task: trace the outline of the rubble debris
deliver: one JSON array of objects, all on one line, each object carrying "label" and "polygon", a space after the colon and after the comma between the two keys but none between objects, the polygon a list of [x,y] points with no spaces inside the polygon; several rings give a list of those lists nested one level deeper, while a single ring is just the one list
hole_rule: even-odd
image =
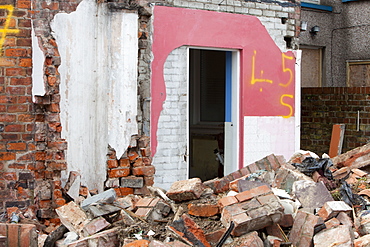
[{"label": "rubble debris", "polygon": [[[366,167],[370,163],[370,145],[330,159],[326,157],[321,158],[308,151],[297,152],[287,163],[282,156],[270,155],[224,177],[202,182],[199,177],[175,182],[168,191],[156,187],[146,186],[147,193],[125,195],[112,188],[98,194],[80,185],[79,173],[71,173],[70,180],[65,188],[67,204],[56,209],[58,220],[42,227],[36,224],[40,234],[40,242],[44,240],[43,246],[58,246],[62,247],[83,246],[137,246],[160,247],[181,246],[185,247],[194,246],[230,247],[239,246],[294,246],[299,247],[314,246],[370,246],[370,209],[368,209],[370,194],[370,176]],[[9,208],[5,216],[11,226],[12,214],[19,217],[20,222],[37,222],[37,217],[29,212],[22,213],[18,208]],[[138,189],[142,186],[142,178],[126,176],[120,179],[119,184]],[[113,179],[105,181],[111,188],[116,183]],[[50,195],[39,194],[40,198],[48,201]],[[130,153],[128,157],[134,157],[136,153]]]},{"label": "rubble debris", "polygon": [[314,236],[314,246],[320,247],[337,246],[349,247],[353,246],[354,235],[352,231],[352,229],[347,226],[341,225],[328,229],[324,230],[318,233]]}]

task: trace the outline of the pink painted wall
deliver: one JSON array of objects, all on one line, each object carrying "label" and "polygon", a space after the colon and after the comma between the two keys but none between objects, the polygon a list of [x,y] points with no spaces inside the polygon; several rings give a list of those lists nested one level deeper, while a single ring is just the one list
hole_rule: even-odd
[{"label": "pink painted wall", "polygon": [[[240,107],[240,126],[243,126],[243,116],[278,116],[289,117],[294,115],[294,109],[295,59],[292,52],[285,53],[281,52],[257,17],[237,14],[223,13],[208,11],[159,6],[154,6],[154,28],[152,49],[154,57],[152,64],[152,74],[151,93],[152,97],[151,112],[151,141],[152,155],[156,154],[158,120],[161,112],[163,103],[166,99],[166,92],[163,74],[163,67],[168,54],[173,50],[183,45],[235,49],[240,50],[240,79],[241,98]],[[241,149],[243,144],[241,139]]]}]

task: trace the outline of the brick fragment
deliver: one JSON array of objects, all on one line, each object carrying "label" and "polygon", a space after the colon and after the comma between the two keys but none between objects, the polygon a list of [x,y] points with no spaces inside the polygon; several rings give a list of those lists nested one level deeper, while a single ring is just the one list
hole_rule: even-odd
[{"label": "brick fragment", "polygon": [[240,245],[237,246],[244,247],[264,247],[264,245],[262,239],[259,237],[257,232],[255,231],[252,232],[247,234],[239,239]]},{"label": "brick fragment", "polygon": [[340,225],[340,221],[336,218],[331,218],[331,219],[325,222],[325,225],[327,229],[338,226]]},{"label": "brick fragment", "polygon": [[354,235],[352,229],[347,226],[341,225],[339,225],[339,226],[324,230],[316,234],[313,239],[314,241],[314,246],[317,247],[338,246],[353,246]]},{"label": "brick fragment", "polygon": [[76,204],[72,201],[67,204],[63,206],[56,209],[55,210],[64,226],[66,226],[70,232],[71,231],[75,232],[80,235],[82,231],[86,224],[89,222],[87,216],[83,210]]},{"label": "brick fragment", "polygon": [[225,207],[239,202],[236,198],[235,196],[226,196],[222,198],[218,201],[218,203],[221,209]]},{"label": "brick fragment", "polygon": [[349,213],[352,211],[352,208],[348,206],[345,202],[341,201],[329,201],[324,204],[322,208],[318,211],[318,215],[325,220],[327,220],[333,217],[336,217],[340,212]]},{"label": "brick fragment", "polygon": [[92,235],[102,230],[110,225],[110,223],[106,221],[103,217],[99,217],[90,221],[84,226],[82,234],[86,237],[87,236]]},{"label": "brick fragment", "polygon": [[144,181],[143,177],[127,176],[129,177],[124,177],[120,179],[122,188],[123,187],[136,188],[142,188],[144,185]]},{"label": "brick fragment", "polygon": [[311,243],[314,232],[314,228],[318,221],[319,217],[312,214],[310,214],[300,210],[296,214],[294,223],[289,236],[289,240],[293,243],[294,246],[301,247],[311,246]]},{"label": "brick fragment", "polygon": [[203,191],[203,186],[202,181],[198,178],[193,178],[187,180],[177,181],[172,184],[170,188],[167,192],[166,195],[171,199],[177,202],[191,200],[200,198],[201,195]]},{"label": "brick fragment", "polygon": [[264,185],[256,188],[250,189],[252,190],[245,191],[238,193],[235,197],[241,202],[252,199],[254,197],[265,194],[270,193],[272,193],[270,188],[266,185]]},{"label": "brick fragment", "polygon": [[132,174],[136,176],[154,176],[155,172],[155,167],[150,165],[151,166],[146,166],[136,167],[132,168]]},{"label": "brick fragment", "polygon": [[173,222],[169,227],[169,229],[180,237],[185,241],[188,243],[190,243],[194,246],[198,246],[211,247],[211,246],[206,239],[205,235],[203,231],[190,217],[185,214],[183,214],[180,219]]},{"label": "brick fragment", "polygon": [[189,205],[188,203],[188,212],[190,215],[202,217],[210,217],[216,215],[220,213],[220,210],[218,205],[210,204],[194,204],[190,203]]},{"label": "brick fragment", "polygon": [[223,235],[226,231],[226,228],[222,228],[222,229],[206,234],[206,239],[212,246],[216,246],[216,245],[219,241]]}]

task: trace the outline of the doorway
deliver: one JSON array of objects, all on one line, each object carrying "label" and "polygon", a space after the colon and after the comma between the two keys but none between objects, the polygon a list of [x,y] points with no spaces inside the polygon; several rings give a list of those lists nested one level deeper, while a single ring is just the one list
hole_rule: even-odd
[{"label": "doorway", "polygon": [[235,115],[235,108],[233,113],[233,103],[235,106],[237,97],[232,101],[233,89],[233,71],[232,67],[233,61],[233,52],[220,50],[198,49],[190,48],[189,53],[189,138],[189,178],[198,177],[204,181],[219,177],[223,177],[225,174],[225,166],[237,167],[236,161],[229,162],[227,157],[236,156],[236,151],[232,154],[225,150],[230,150],[230,144],[227,140],[232,140],[232,146],[237,143],[232,137],[236,129],[232,122],[232,115]]}]

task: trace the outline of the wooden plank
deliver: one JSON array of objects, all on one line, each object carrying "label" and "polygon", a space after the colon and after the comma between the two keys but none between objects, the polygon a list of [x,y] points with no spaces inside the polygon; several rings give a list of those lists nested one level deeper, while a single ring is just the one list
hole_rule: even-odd
[{"label": "wooden plank", "polygon": [[343,141],[345,129],[345,124],[334,124],[333,126],[331,139],[329,153],[330,158],[332,158],[340,154],[341,154],[342,150]]}]

